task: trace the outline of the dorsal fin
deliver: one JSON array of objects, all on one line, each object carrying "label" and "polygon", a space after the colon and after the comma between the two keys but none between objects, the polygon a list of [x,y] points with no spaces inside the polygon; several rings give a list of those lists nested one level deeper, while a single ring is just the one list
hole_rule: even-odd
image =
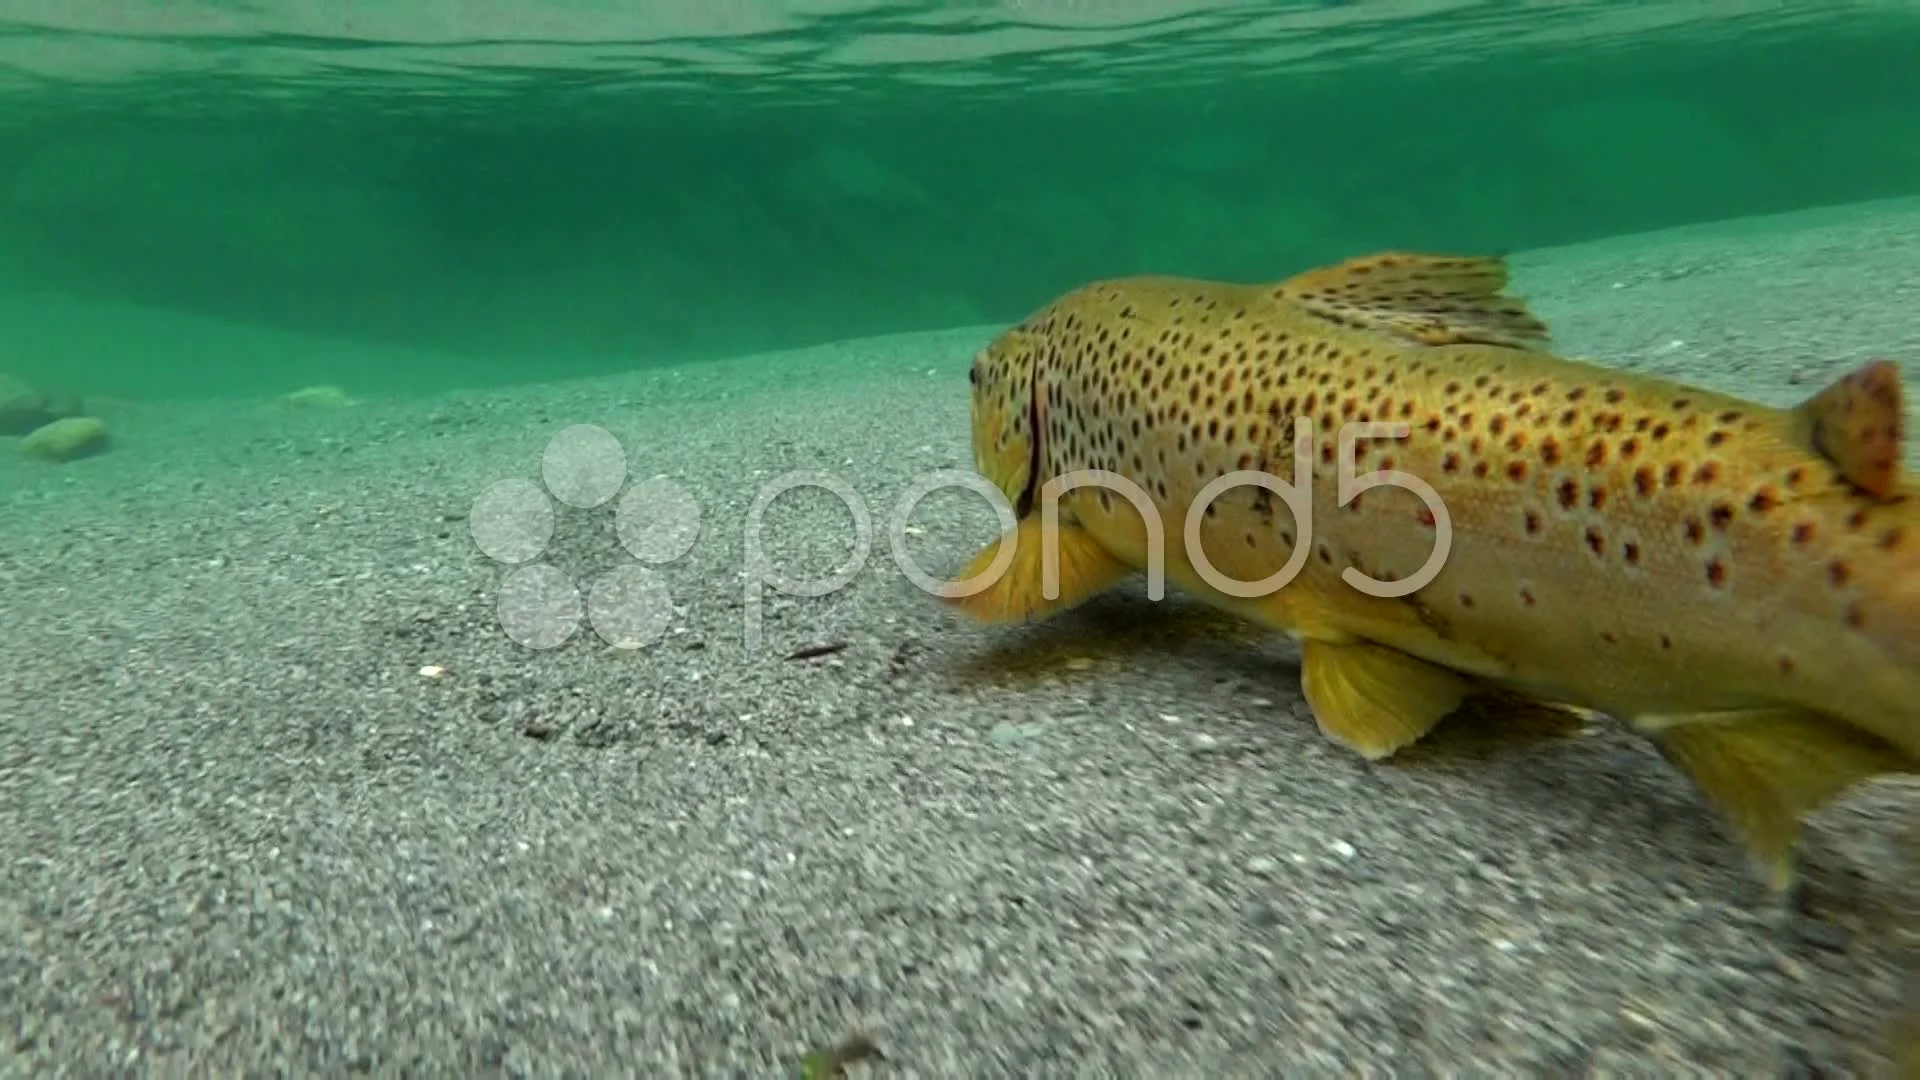
[{"label": "dorsal fin", "polygon": [[1903,467],[1903,396],[1898,367],[1891,360],[1874,360],[1845,374],[1806,400],[1796,410],[1807,428],[1813,449],[1830,461],[1848,482],[1877,498],[1890,497],[1899,486]]},{"label": "dorsal fin", "polygon": [[1502,294],[1510,276],[1504,257],[1451,256],[1385,251],[1302,272],[1277,284],[1276,294],[1333,323],[1393,334],[1419,344],[1438,345],[1477,343],[1522,348],[1546,347],[1549,329],[1521,301]]}]

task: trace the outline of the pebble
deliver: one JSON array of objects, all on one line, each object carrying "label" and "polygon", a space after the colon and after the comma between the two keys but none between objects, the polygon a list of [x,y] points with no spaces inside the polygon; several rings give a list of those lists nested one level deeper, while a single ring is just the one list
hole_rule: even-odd
[{"label": "pebble", "polygon": [[994,745],[1004,746],[1026,741],[1044,734],[1050,725],[1044,723],[1026,724],[1001,723],[994,726],[989,735],[990,740]]}]

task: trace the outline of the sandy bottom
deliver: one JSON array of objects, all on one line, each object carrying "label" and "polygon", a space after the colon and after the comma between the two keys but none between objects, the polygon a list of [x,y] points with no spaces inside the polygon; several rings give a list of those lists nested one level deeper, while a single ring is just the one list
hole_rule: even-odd
[{"label": "sandy bottom", "polygon": [[[113,452],[59,468],[0,457],[0,853],[0,1059],[12,1072],[158,1070],[775,1077],[814,1047],[865,1031],[887,1057],[872,1076],[1505,1074],[1867,1073],[1908,980],[1920,885],[1897,854],[1920,789],[1881,782],[1820,817],[1808,842],[1806,891],[1786,910],[1771,905],[1712,815],[1643,743],[1615,731],[1496,744],[1462,724],[1391,765],[1370,766],[1319,736],[1300,702],[1291,650],[1187,604],[1116,595],[1049,625],[997,633],[959,624],[910,581],[888,548],[895,505],[927,471],[966,465],[965,363],[991,330],[979,328],[526,389],[301,411],[271,403],[115,407]],[[1517,287],[1556,328],[1564,349],[1785,403],[1872,356],[1920,359],[1920,202],[1637,237],[1519,257]],[[764,592],[757,610],[743,579],[749,509],[772,481],[797,469],[839,477],[871,515],[873,550],[848,583],[817,597]],[[781,573],[818,581],[858,552],[848,504],[817,487],[773,501],[755,535]],[[996,529],[983,500],[951,489],[925,499],[898,539],[926,573],[949,573]],[[655,499],[638,513],[513,499],[547,489],[583,503],[622,466]],[[542,469],[552,439],[576,423],[611,432],[618,456],[560,439],[585,467]],[[475,541],[476,498],[487,549],[551,566],[515,572]]]}]

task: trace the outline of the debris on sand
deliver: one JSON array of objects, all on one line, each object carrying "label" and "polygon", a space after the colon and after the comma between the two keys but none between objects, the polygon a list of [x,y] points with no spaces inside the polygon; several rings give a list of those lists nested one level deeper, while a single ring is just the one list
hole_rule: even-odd
[{"label": "debris on sand", "polygon": [[886,1060],[870,1039],[863,1035],[853,1035],[833,1047],[809,1053],[803,1061],[800,1074],[801,1080],[837,1080],[846,1076],[846,1066],[865,1060]]},{"label": "debris on sand", "polygon": [[357,403],[343,388],[333,385],[314,385],[294,391],[282,396],[281,401],[287,405],[303,408],[338,408],[351,406]]}]

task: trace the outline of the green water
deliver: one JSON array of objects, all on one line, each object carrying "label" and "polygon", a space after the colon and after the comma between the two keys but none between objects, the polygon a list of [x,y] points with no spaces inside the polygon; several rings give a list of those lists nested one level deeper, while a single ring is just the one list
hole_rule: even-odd
[{"label": "green water", "polygon": [[381,4],[5,0],[0,13],[0,368],[52,389],[136,398],[273,394],[324,381],[367,395],[540,381],[899,331],[1011,321],[1080,280],[1141,270],[1259,280],[1378,247],[1510,251],[1680,224],[1920,192],[1920,7],[1912,4],[1383,2],[1327,3],[804,3],[624,4],[394,0]]}]

